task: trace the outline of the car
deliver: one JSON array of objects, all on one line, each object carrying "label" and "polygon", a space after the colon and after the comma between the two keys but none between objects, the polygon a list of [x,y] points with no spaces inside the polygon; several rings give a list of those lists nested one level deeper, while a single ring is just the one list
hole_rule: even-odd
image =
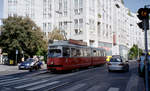
[{"label": "car", "polygon": [[35,64],[34,63],[35,60],[31,58],[28,58],[27,60],[19,64],[18,63],[18,68],[19,70],[23,69],[27,69],[28,70],[29,69],[31,64]]},{"label": "car", "polygon": [[107,61],[108,69],[109,72],[117,70],[116,71],[122,70],[120,71],[127,71],[128,73],[129,69],[129,66],[128,61],[124,61],[122,57],[120,56],[112,56],[112,57],[108,63]]},{"label": "car", "polygon": [[36,67],[37,68],[41,68],[42,62],[43,61],[36,61],[32,58],[28,58],[27,60],[19,64],[18,67],[19,70],[26,69],[24,70],[29,70]]}]

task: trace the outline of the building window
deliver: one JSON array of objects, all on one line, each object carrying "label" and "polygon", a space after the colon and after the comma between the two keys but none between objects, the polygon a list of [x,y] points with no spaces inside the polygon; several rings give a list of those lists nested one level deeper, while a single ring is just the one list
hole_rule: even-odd
[{"label": "building window", "polygon": [[59,0],[59,11],[62,11],[62,0]]},{"label": "building window", "polygon": [[82,8],[83,8],[83,0],[79,0],[79,7]]},{"label": "building window", "polygon": [[65,21],[64,24],[64,29],[67,30],[67,21]]},{"label": "building window", "polygon": [[83,19],[79,19],[79,27],[82,28],[83,28]]},{"label": "building window", "polygon": [[75,19],[74,22],[74,28],[78,28],[78,19]]},{"label": "building window", "polygon": [[78,7],[78,0],[74,0],[74,8],[77,9]]}]

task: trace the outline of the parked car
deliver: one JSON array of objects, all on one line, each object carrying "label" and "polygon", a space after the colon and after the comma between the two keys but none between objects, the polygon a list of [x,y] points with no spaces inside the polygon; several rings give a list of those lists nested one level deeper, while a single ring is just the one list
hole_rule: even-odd
[{"label": "parked car", "polygon": [[40,67],[41,69],[42,62],[41,61],[37,61],[37,62],[32,58],[30,58],[25,61],[19,64],[18,67],[19,70],[24,69],[29,70],[35,68],[39,69]]},{"label": "parked car", "polygon": [[108,63],[107,62],[108,68],[109,73],[111,71],[117,70],[118,72],[118,70],[127,71],[128,73],[129,69],[129,66],[128,61],[122,60],[124,59],[120,56],[112,56],[112,57]]}]

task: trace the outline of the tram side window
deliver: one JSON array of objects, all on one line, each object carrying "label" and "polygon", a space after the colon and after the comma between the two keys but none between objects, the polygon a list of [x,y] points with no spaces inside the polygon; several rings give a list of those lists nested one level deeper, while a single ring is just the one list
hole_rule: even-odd
[{"label": "tram side window", "polygon": [[99,56],[103,56],[103,53],[101,49],[100,52],[101,55]]},{"label": "tram side window", "polygon": [[106,56],[106,52],[104,50],[104,56]]},{"label": "tram side window", "polygon": [[87,56],[90,56],[90,49],[86,49],[87,53]]},{"label": "tram side window", "polygon": [[97,56],[97,53],[96,52],[98,51],[94,50],[93,51],[93,56]]},{"label": "tram side window", "polygon": [[81,52],[80,49],[76,49],[76,54],[77,52],[76,56],[81,56]]},{"label": "tram side window", "polygon": [[102,56],[104,56],[104,52],[102,50],[101,54],[102,52]]},{"label": "tram side window", "polygon": [[71,48],[71,56],[76,56],[77,55],[76,50],[75,48]]},{"label": "tram side window", "polygon": [[81,47],[80,51],[81,55],[79,56],[83,57],[84,55],[83,49]]},{"label": "tram side window", "polygon": [[87,56],[87,52],[86,49],[83,49],[84,56]]},{"label": "tram side window", "polygon": [[99,56],[101,56],[101,51],[99,49]]},{"label": "tram side window", "polygon": [[64,47],[63,50],[63,56],[66,57],[70,57],[70,49],[66,47]]}]

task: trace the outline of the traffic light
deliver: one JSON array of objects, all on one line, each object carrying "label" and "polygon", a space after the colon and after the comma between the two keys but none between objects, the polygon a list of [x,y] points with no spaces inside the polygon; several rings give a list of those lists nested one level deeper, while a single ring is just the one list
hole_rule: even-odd
[{"label": "traffic light", "polygon": [[[136,24],[140,27],[139,28],[144,30],[144,22],[142,21]],[[147,31],[149,28],[149,20],[146,20],[146,26],[145,24]]]},{"label": "traffic light", "polygon": [[149,17],[150,9],[148,8],[140,8],[138,11],[138,15],[137,16],[140,20],[149,19]]},{"label": "traffic light", "polygon": [[140,22],[136,24],[140,27],[139,28],[144,30],[144,26],[143,22]]},{"label": "traffic light", "polygon": [[140,28],[144,30],[144,26],[148,31],[149,27],[149,18],[150,8],[141,8],[138,10],[138,14],[137,17],[141,20],[143,21],[140,22],[136,24],[140,27],[138,28]]}]

